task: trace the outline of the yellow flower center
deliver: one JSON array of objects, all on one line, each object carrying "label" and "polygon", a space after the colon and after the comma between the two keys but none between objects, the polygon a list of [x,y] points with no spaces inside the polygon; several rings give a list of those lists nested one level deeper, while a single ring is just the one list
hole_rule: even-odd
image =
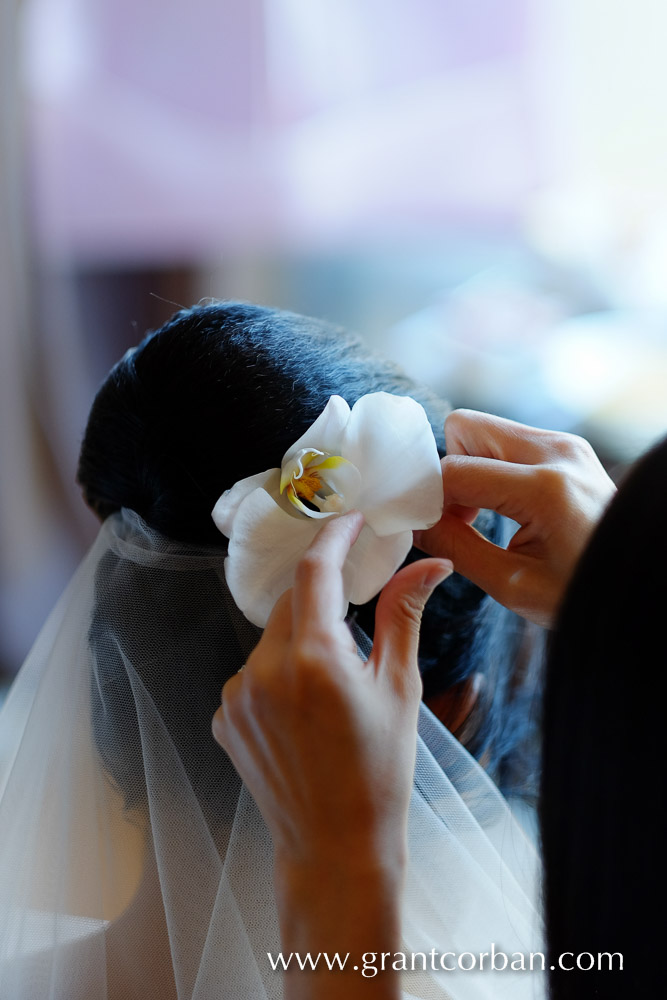
[{"label": "yellow flower center", "polygon": [[[344,499],[327,480],[326,472],[337,468],[343,464],[347,464],[347,460],[339,456],[328,456],[324,453],[315,449],[303,449],[283,467],[281,475],[280,494],[285,493],[291,504],[302,513],[310,517],[323,513],[342,512],[345,507]],[[309,508],[303,501],[311,505]]]},{"label": "yellow flower center", "polygon": [[298,496],[311,502],[313,502],[315,495],[322,490],[322,482],[318,473],[315,469],[306,469],[300,478],[292,478],[291,486]]}]

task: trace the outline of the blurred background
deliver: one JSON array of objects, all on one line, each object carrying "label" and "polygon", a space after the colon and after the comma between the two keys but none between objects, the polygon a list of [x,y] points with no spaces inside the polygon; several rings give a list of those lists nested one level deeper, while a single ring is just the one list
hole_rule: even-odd
[{"label": "blurred background", "polygon": [[323,316],[352,328],[452,401],[539,425],[579,431],[591,439],[616,475],[667,427],[667,70],[664,48],[667,8],[656,0],[225,0],[0,0],[0,129],[0,671],[15,672],[49,609],[96,531],[74,483],[78,446],[95,388],[116,358],[180,306],[208,296],[241,298]]}]

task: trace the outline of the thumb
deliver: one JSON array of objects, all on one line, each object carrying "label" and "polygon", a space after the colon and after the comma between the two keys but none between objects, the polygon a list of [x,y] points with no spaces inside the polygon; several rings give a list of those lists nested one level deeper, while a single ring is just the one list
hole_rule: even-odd
[{"label": "thumb", "polygon": [[376,670],[386,670],[401,676],[414,664],[415,674],[417,669],[417,655],[420,625],[424,607],[436,587],[454,571],[451,561],[440,559],[425,559],[411,564],[403,569],[390,580],[381,593],[376,610],[375,623],[375,634],[372,658]]}]

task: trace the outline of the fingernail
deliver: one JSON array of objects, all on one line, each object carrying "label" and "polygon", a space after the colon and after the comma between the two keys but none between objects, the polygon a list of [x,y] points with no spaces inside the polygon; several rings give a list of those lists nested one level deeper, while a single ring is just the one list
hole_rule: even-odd
[{"label": "fingernail", "polygon": [[424,585],[430,589],[434,589],[455,571],[453,564],[450,560],[440,560],[437,566],[432,567],[426,574],[424,578]]},{"label": "fingernail", "polygon": [[357,509],[353,509],[342,516],[351,524],[353,533],[356,533],[354,540],[358,537],[365,523],[365,518],[362,511]]},{"label": "fingernail", "polygon": [[341,516],[343,516],[349,520],[360,519],[364,519],[364,515],[362,511],[356,508],[353,508]]}]

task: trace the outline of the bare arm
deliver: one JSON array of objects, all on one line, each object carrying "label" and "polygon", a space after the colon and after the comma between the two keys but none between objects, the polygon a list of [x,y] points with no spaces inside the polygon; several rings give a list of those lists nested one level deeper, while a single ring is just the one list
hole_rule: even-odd
[{"label": "bare arm", "polygon": [[378,603],[374,651],[366,664],[360,658],[344,618],[341,566],[362,525],[361,515],[353,514],[331,521],[317,537],[298,569],[295,587],[278,602],[260,642],[243,671],[227,682],[213,725],[214,735],[229,753],[270,828],[276,852],[276,886],[283,950],[350,954],[345,972],[287,972],[287,1000],[394,999],[400,997],[399,976],[391,971],[364,979],[360,971],[363,952],[396,952],[400,947],[400,904],[406,857],[406,828],[416,749],[416,725],[421,688],[416,655],[421,612],[434,587],[452,571],[451,563],[427,559],[405,568],[388,583]]}]

